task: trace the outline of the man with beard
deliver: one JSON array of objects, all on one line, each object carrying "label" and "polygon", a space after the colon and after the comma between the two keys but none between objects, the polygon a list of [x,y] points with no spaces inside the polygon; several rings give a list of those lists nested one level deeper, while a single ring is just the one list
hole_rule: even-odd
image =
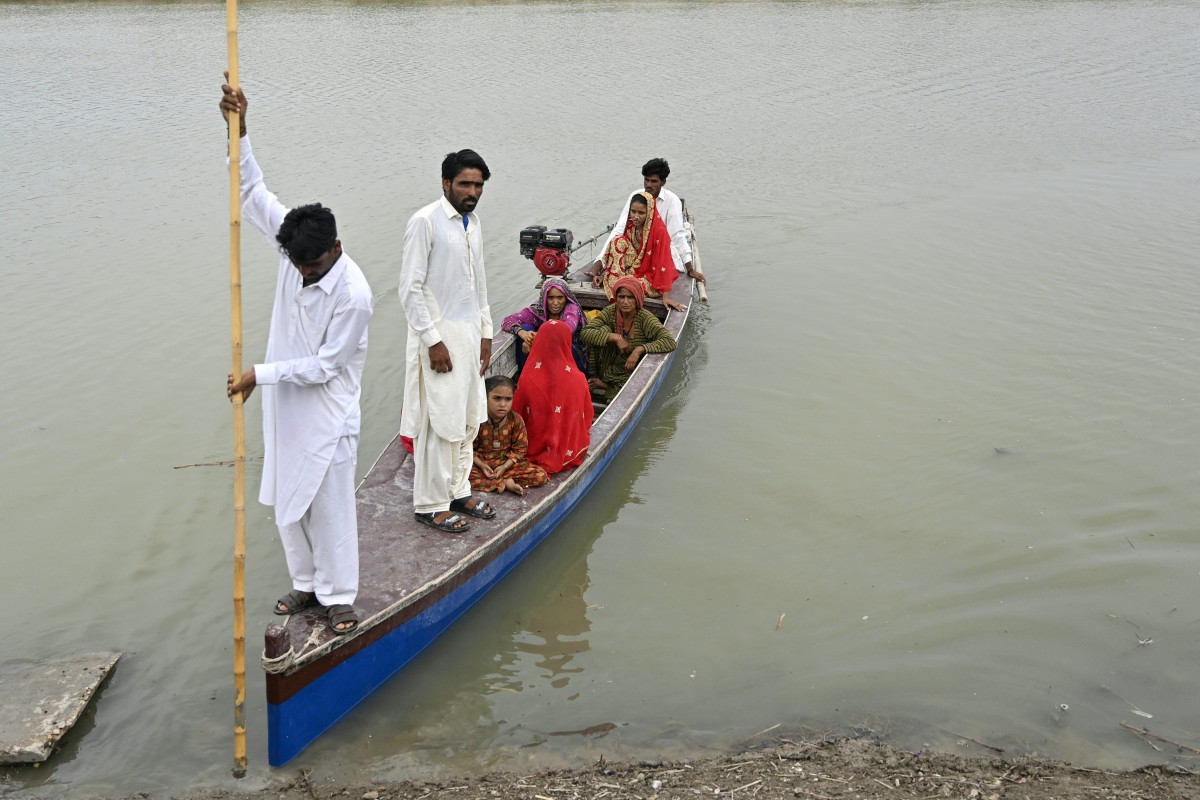
[{"label": "man with beard", "polygon": [[493,506],[471,494],[469,477],[477,428],[488,416],[482,377],[490,359],[493,330],[487,294],[479,217],[474,211],[490,173],[485,161],[471,149],[446,155],[442,165],[442,197],[413,214],[405,229],[399,294],[408,322],[405,387],[400,434],[412,439],[415,468],[413,494],[416,520],[447,533],[462,533],[470,528],[466,515],[489,520],[496,515]]}]

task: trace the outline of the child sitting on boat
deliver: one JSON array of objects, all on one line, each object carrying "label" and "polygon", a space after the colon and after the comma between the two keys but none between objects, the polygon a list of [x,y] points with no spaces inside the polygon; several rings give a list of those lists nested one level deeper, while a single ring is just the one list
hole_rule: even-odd
[{"label": "child sitting on boat", "polygon": [[485,381],[487,395],[488,419],[481,424],[473,445],[473,464],[469,478],[472,489],[487,492],[509,491],[523,497],[526,489],[547,484],[549,477],[545,469],[527,461],[528,437],[525,424],[521,416],[512,411],[515,383],[507,376],[492,376]]}]

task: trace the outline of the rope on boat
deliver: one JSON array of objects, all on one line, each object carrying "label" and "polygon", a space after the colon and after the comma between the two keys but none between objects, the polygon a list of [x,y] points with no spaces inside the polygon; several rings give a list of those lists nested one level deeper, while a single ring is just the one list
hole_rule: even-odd
[{"label": "rope on boat", "polygon": [[312,630],[308,638],[305,642],[297,656],[298,657],[304,653],[309,647],[319,643],[320,635],[325,629],[325,625],[321,624],[316,624]]},{"label": "rope on boat", "polygon": [[[264,671],[271,674],[279,674],[285,672],[292,667],[295,661],[307,651],[309,647],[317,644],[326,626],[322,624],[316,624],[298,653],[290,643],[288,651],[275,658],[268,658],[264,649],[261,656],[261,664]],[[288,622],[285,618],[284,625]]]},{"label": "rope on boat", "polygon": [[268,658],[264,649],[261,658],[261,664],[264,671],[271,674],[280,674],[287,671],[293,664],[296,656],[295,649],[289,645],[288,651],[281,655],[275,658]]}]

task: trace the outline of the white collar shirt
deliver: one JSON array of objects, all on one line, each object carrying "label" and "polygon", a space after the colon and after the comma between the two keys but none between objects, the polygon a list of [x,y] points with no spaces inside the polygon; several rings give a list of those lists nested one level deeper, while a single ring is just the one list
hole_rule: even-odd
[{"label": "white collar shirt", "polygon": [[[264,466],[259,501],[275,507],[278,524],[296,522],[307,510],[327,470],[340,437],[358,437],[361,425],[360,394],[368,341],[367,328],[373,309],[373,295],[364,274],[345,252],[319,282],[304,287],[302,277],[285,254],[279,254],[276,290],[265,361],[254,366],[256,382],[261,388],[264,432]],[[288,210],[267,188],[246,136],[240,142],[241,191],[243,217],[261,231],[278,254],[280,249],[275,237]]]},{"label": "white collar shirt", "polygon": [[[663,187],[655,204],[655,210],[663,220],[671,239],[673,259],[678,272],[686,272],[686,265],[692,261],[692,254],[684,222],[682,200],[672,191]],[[626,201],[620,216],[600,253],[606,252],[608,243],[623,233],[627,222],[632,194]]]},{"label": "white collar shirt", "polygon": [[481,339],[490,339],[494,333],[488,301],[482,244],[481,226],[477,213],[467,213],[468,226],[464,229],[464,216],[456,211],[444,196],[413,214],[406,226],[399,285],[399,295],[409,325],[426,347],[431,347],[444,339],[436,326],[441,320],[478,325]]}]

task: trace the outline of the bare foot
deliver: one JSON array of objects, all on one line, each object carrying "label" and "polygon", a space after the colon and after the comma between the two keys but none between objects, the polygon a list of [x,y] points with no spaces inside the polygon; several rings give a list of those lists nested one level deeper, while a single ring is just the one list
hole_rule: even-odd
[{"label": "bare foot", "polygon": [[526,490],[512,479],[508,478],[505,482],[505,489],[519,496],[523,496],[526,494]]}]

